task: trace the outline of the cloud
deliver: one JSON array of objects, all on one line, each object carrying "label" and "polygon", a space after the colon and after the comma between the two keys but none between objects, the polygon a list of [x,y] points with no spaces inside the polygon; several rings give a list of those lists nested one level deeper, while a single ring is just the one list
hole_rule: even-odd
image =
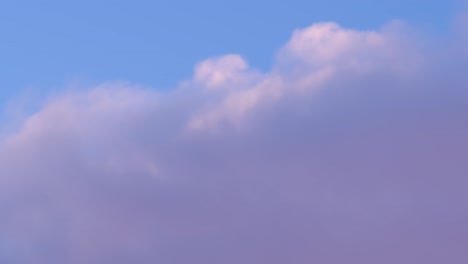
[{"label": "cloud", "polygon": [[[335,23],[323,23],[315,24],[305,29],[295,31],[289,42],[281,49],[273,71],[261,75],[248,68],[247,64],[240,56],[232,55],[207,60],[199,64],[195,72],[195,82],[199,83],[205,79],[205,86],[209,88],[230,84],[235,88],[228,91],[224,98],[212,104],[209,109],[194,117],[189,125],[192,130],[213,128],[224,122],[239,125],[243,119],[262,105],[275,102],[285,96],[318,90],[343,75],[362,75],[383,72],[400,76],[404,74],[414,74],[422,64],[421,55],[409,44],[410,38],[402,34],[398,34],[398,30],[404,31],[404,23],[394,21],[379,31],[362,31],[344,29]],[[401,64],[401,58],[405,58],[405,63]]]},{"label": "cloud", "polygon": [[0,143],[0,260],[5,263],[255,263],[466,263],[468,207],[466,201],[468,133],[466,77],[459,65],[466,65],[463,46],[446,53],[442,46],[435,50],[422,47],[403,23],[393,22],[381,29],[370,31],[346,29],[334,23],[320,23],[294,32],[291,38],[279,51],[271,71],[261,72],[251,67],[242,56],[231,54],[206,60],[196,65],[193,78],[171,91],[161,92],[124,83],[109,83],[83,91],[69,91],[46,101],[40,110],[24,119],[19,128]]},{"label": "cloud", "polygon": [[231,82],[237,83],[244,78],[243,74],[248,67],[247,63],[240,55],[232,54],[204,61],[198,64],[195,70],[194,78],[195,82],[204,88],[209,89],[213,89],[222,87],[227,85]]}]

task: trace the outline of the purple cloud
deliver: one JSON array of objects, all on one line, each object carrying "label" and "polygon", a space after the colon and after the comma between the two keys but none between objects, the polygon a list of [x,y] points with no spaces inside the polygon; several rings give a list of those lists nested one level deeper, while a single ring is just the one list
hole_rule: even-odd
[{"label": "purple cloud", "polygon": [[424,263],[465,263],[468,259],[468,195],[464,188],[468,183],[468,103],[465,49],[461,44],[435,48],[410,34],[411,30],[401,22],[393,22],[379,30],[363,31],[345,29],[334,23],[321,23],[296,31],[279,52],[270,72],[262,72],[250,67],[244,58],[235,54],[209,59],[196,65],[193,78],[168,92],[159,92],[123,83],[109,83],[84,91],[67,92],[46,101],[40,110],[24,119],[18,129],[4,138],[0,148],[0,260],[5,263],[174,263]]}]

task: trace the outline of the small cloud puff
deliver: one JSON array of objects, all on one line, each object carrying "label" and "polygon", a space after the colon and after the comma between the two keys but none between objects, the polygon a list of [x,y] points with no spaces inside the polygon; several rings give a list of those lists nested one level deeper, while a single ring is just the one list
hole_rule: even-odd
[{"label": "small cloud puff", "polygon": [[198,84],[207,89],[216,89],[225,86],[231,82],[236,82],[248,68],[247,62],[239,55],[233,54],[207,60],[200,63],[195,67],[194,81]]}]

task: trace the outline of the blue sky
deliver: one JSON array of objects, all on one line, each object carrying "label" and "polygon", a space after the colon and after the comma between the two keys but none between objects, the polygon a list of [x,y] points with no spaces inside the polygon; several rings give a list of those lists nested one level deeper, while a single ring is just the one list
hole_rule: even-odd
[{"label": "blue sky", "polygon": [[6,0],[0,5],[0,56],[1,60],[0,99],[9,98],[24,88],[45,89],[56,88],[70,82],[96,83],[112,80],[124,80],[160,88],[172,87],[180,80],[190,77],[195,63],[208,57],[229,53],[237,53],[246,57],[253,66],[262,69],[268,69],[278,48],[288,39],[293,29],[304,27],[319,21],[335,21],[346,27],[362,29],[377,28],[393,19],[399,18],[410,22],[421,29],[436,32],[446,32],[457,9],[456,1],[388,0],[377,1],[363,0],[351,1],[339,0],[317,1],[292,0],[286,1],[216,1],[212,0],[190,1],[155,1],[141,0],[129,1],[87,0],[68,2],[53,0],[46,1]]}]

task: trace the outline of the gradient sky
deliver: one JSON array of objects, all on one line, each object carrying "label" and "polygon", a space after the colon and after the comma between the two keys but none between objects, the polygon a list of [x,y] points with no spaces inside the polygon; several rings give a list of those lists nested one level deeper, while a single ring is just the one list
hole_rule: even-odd
[{"label": "gradient sky", "polygon": [[187,264],[311,264],[413,264],[468,263],[468,74],[468,12],[459,1],[339,1],[316,2],[290,1],[285,3],[237,1],[231,4],[211,1],[154,3],[147,1],[111,1],[68,3],[56,1],[6,1],[0,8],[1,53],[0,198],[0,264],[131,264],[138,263]]},{"label": "gradient sky", "polygon": [[294,29],[307,26],[314,22],[333,21],[352,28],[366,29],[375,28],[393,19],[403,19],[422,29],[434,32],[446,32],[459,5],[456,1],[410,0],[403,1],[387,0],[377,1],[363,0],[345,1],[341,0],[319,1],[251,1],[243,0],[224,2],[210,0],[192,1],[156,1],[140,0],[130,1],[88,0],[69,2],[54,0],[4,0],[0,6],[0,52],[2,77],[0,81],[0,99],[11,97],[15,92],[26,87],[40,89],[58,87],[71,82],[97,83],[112,80],[125,80],[167,89],[182,79],[189,78],[194,64],[203,59],[228,53],[239,53],[246,57],[257,67],[266,70],[272,63],[273,55]]}]

